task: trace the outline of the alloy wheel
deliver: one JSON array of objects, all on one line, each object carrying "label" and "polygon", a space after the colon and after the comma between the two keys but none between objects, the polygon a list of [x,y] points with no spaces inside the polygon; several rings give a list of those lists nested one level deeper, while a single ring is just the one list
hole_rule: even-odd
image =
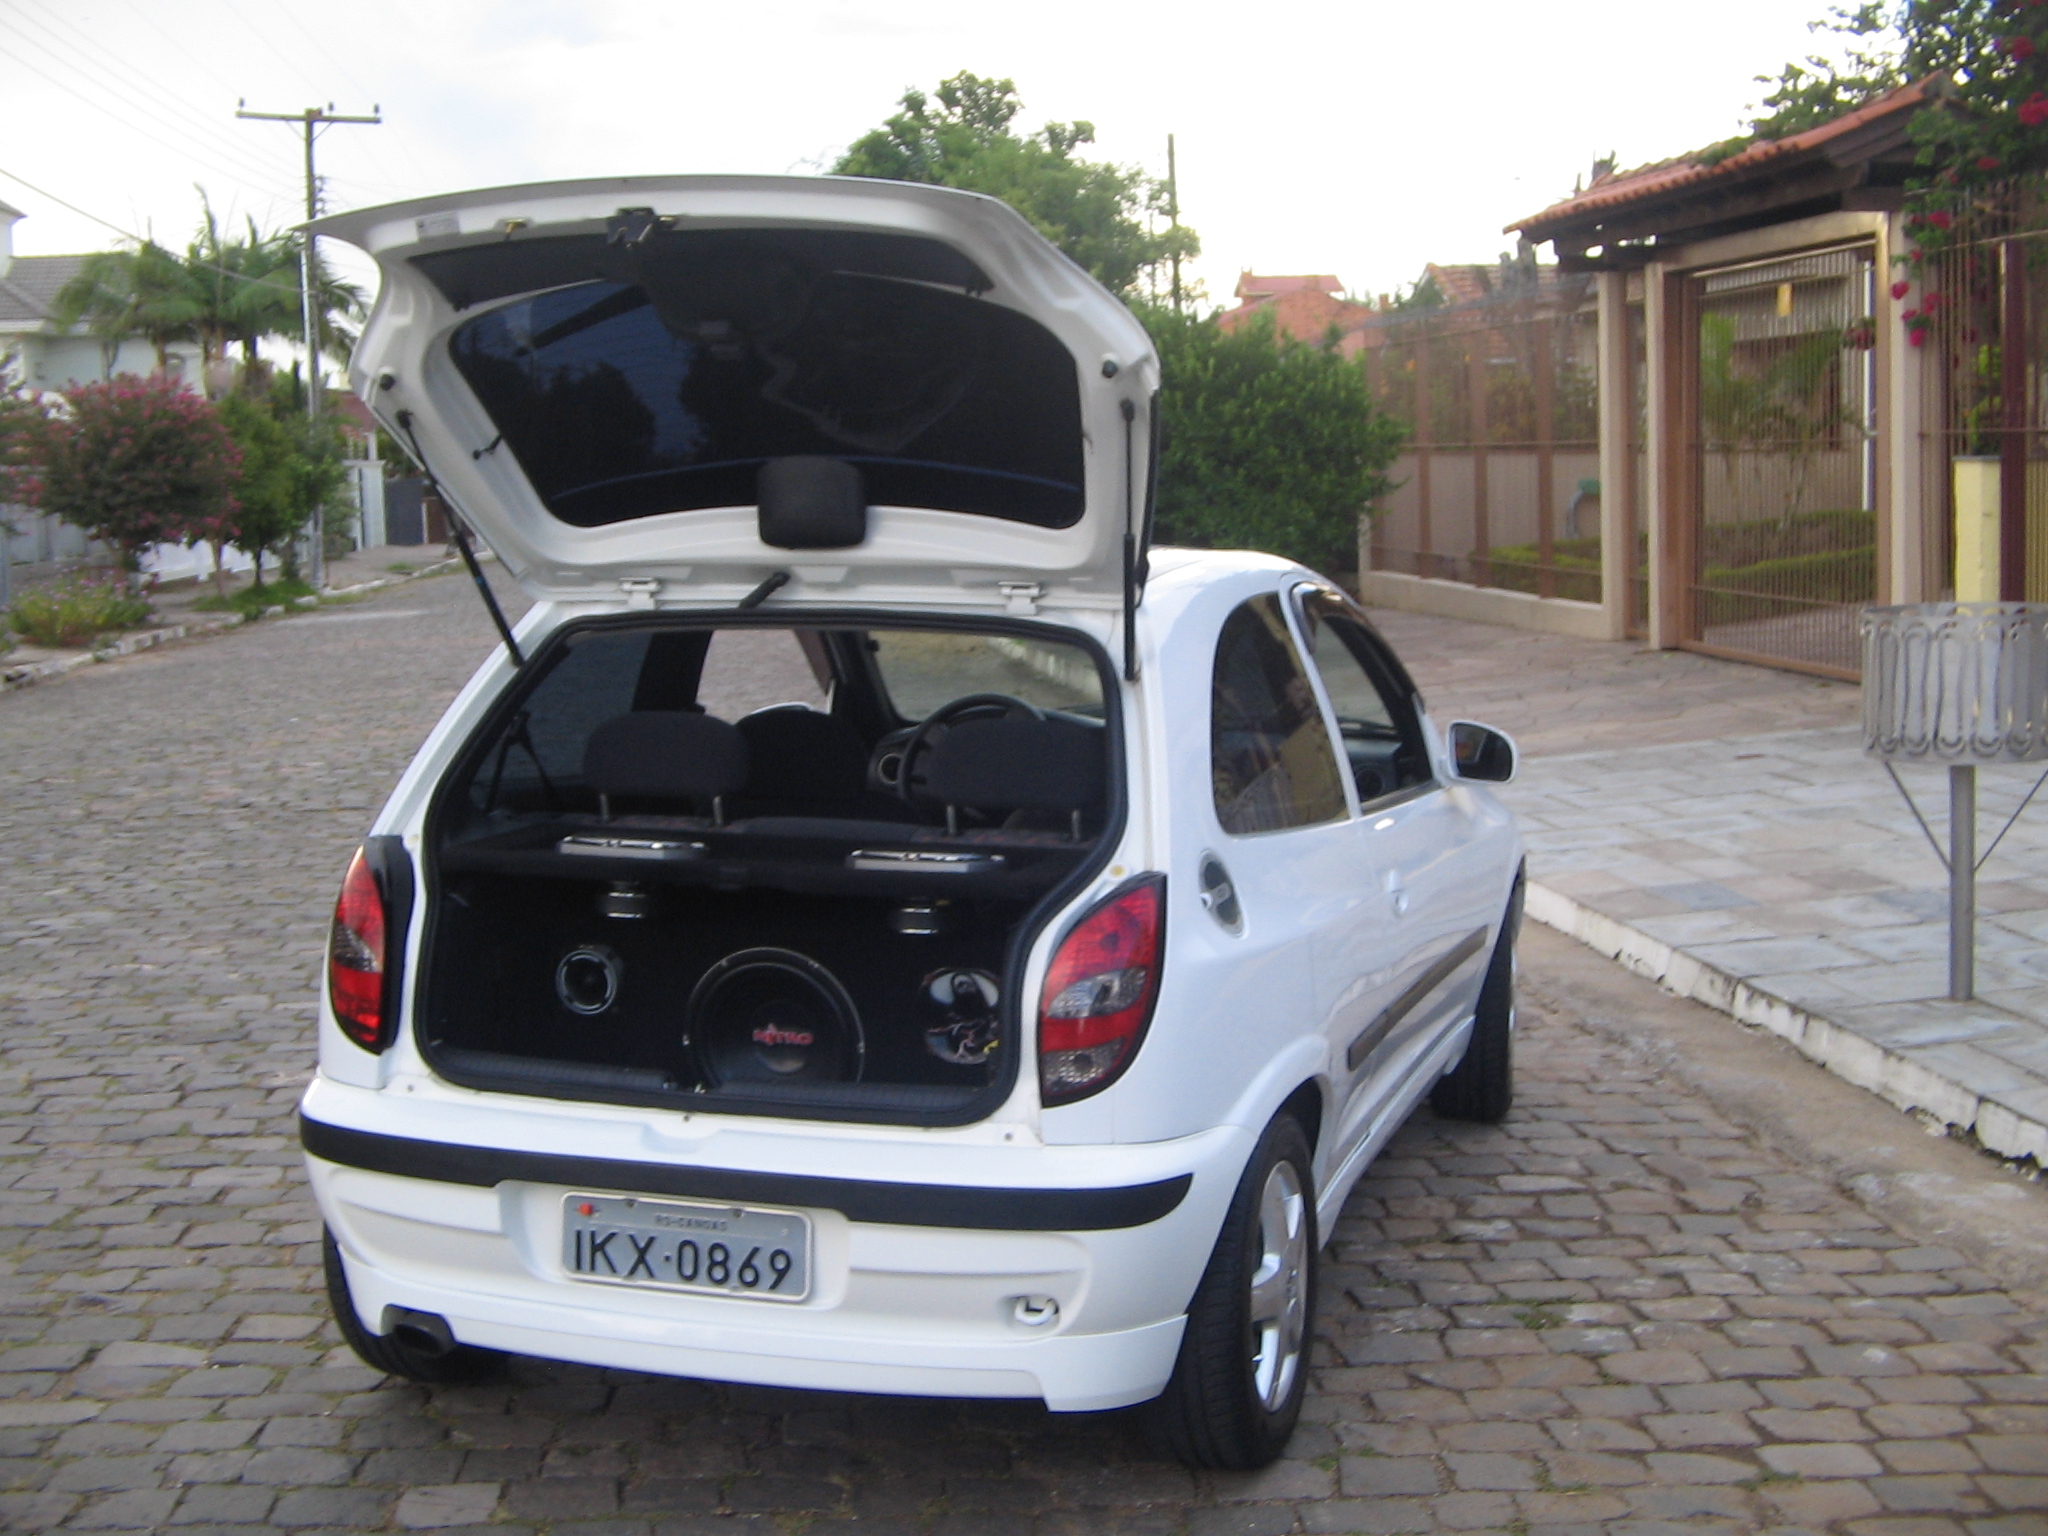
[{"label": "alloy wheel", "polygon": [[1250,1282],[1251,1362],[1255,1387],[1267,1412],[1275,1412],[1287,1398],[1300,1365],[1307,1320],[1308,1213],[1300,1176],[1291,1162],[1282,1159],[1269,1170],[1259,1201],[1258,1256]]}]

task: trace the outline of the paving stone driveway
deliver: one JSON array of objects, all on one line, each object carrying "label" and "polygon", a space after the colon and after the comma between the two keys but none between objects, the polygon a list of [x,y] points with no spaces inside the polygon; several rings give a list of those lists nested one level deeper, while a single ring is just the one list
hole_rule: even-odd
[{"label": "paving stone driveway", "polygon": [[0,702],[0,1487],[0,1528],[455,1530],[660,1533],[1182,1533],[1553,1531],[1845,1530],[1856,1536],[2042,1536],[2048,1526],[2048,1335],[2040,1315],[1944,1250],[1922,1247],[1777,1157],[1570,1017],[1528,1011],[1521,1104],[1503,1129],[1452,1127],[1418,1116],[1349,1204],[1325,1272],[1315,1380],[1293,1458],[1256,1477],[1199,1477],[1149,1459],[1124,1415],[1057,1420],[1030,1406],[885,1400],[732,1388],[524,1362],[488,1385],[432,1392],[379,1380],[340,1349],[317,1283],[317,1228],[297,1174],[290,1110],[310,1063],[311,984],[324,918],[347,851],[420,735],[489,641],[465,585],[446,579],[101,669]]}]

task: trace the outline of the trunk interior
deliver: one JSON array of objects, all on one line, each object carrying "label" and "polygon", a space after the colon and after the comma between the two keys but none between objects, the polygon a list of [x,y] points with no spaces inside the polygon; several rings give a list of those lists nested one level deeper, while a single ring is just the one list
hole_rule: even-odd
[{"label": "trunk interior", "polygon": [[543,1096],[892,1121],[956,1123],[988,1113],[1009,1091],[1021,1023],[1011,1001],[1027,938],[1096,862],[1115,802],[1101,656],[1050,631],[675,626],[608,622],[565,632],[534,658],[519,686],[464,751],[429,820],[429,924],[414,1019],[421,1050],[437,1073],[465,1086]]}]

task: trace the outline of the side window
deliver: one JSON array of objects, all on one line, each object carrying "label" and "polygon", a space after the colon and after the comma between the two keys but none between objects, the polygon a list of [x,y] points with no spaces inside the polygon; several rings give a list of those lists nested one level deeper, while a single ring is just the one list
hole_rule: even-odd
[{"label": "side window", "polygon": [[1280,830],[1341,818],[1347,809],[1335,753],[1309,681],[1288,630],[1279,597],[1266,594],[1241,604],[1224,622],[1217,650],[1212,687],[1212,778],[1216,811],[1224,831],[1241,834]]},{"label": "side window", "polygon": [[1330,699],[1342,736],[1345,755],[1362,804],[1426,781],[1430,776],[1418,721],[1410,701],[1398,694],[1389,670],[1379,661],[1374,639],[1338,599],[1312,591],[1303,597],[1304,630],[1314,663]]}]

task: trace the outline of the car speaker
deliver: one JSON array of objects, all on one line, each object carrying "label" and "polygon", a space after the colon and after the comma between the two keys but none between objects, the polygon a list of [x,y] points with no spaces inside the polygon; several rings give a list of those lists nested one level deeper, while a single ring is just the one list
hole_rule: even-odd
[{"label": "car speaker", "polygon": [[614,951],[603,945],[581,945],[566,953],[556,967],[555,988],[559,1001],[572,1012],[586,1017],[605,1013],[617,999],[622,974],[622,963]]},{"label": "car speaker", "polygon": [[685,1045],[706,1084],[714,1088],[737,1082],[858,1081],[864,1064],[864,1038],[857,1010],[844,987],[824,966],[796,952],[771,947],[740,951],[713,964],[694,988],[685,1013]]},{"label": "car speaker", "polygon": [[925,1030],[926,1045],[931,1054],[952,1065],[975,1066],[984,1064],[1000,1045],[998,1004],[1001,990],[995,975],[985,970],[950,967],[934,971],[921,982],[921,1004],[928,1018],[936,1019]]}]

